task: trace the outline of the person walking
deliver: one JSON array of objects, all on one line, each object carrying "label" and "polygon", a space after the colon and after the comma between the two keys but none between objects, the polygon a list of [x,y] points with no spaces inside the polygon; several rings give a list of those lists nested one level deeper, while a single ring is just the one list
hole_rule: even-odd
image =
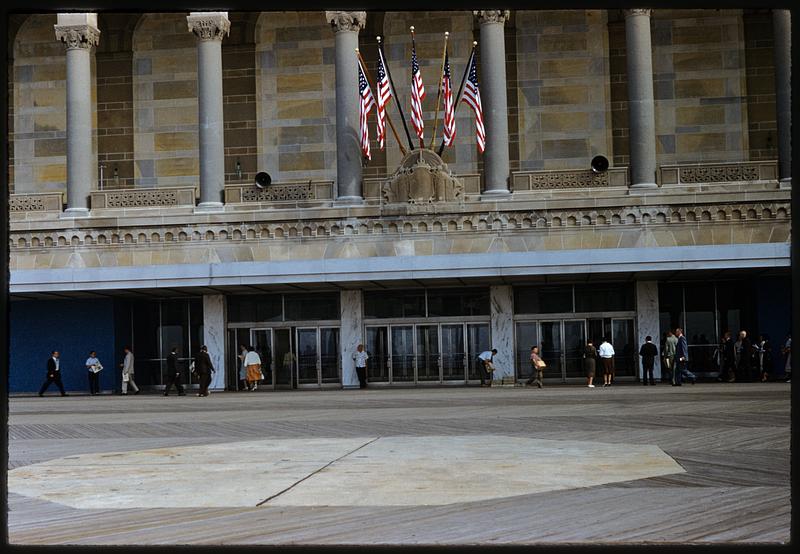
[{"label": "person walking", "polygon": [[88,375],[90,394],[93,395],[99,394],[99,373],[103,368],[103,367],[96,356],[96,351],[91,351],[85,363]]},{"label": "person walking", "polygon": [[666,372],[669,381],[673,384],[675,383],[675,359],[678,340],[672,330],[668,330],[665,342],[664,353],[664,357]]},{"label": "person walking", "polygon": [[535,382],[539,388],[543,388],[543,370],[546,366],[546,364],[539,355],[539,347],[534,345],[531,349],[530,360],[532,369],[530,378],[526,381],[526,386],[531,386]]},{"label": "person walking", "polygon": [[367,361],[369,357],[362,344],[358,344],[356,353],[353,356],[356,372],[359,380],[360,388],[362,389],[367,387]]},{"label": "person walking", "polygon": [[209,394],[208,387],[211,381],[211,374],[216,371],[207,350],[207,346],[203,345],[197,355],[195,362],[195,370],[198,375],[200,390],[197,396],[207,397]]},{"label": "person walking", "polygon": [[55,383],[63,397],[68,395],[65,391],[61,378],[60,361],[60,353],[57,351],[53,351],[50,358],[47,361],[47,371],[46,378],[39,391],[38,396],[42,397],[44,393],[49,387],[51,383]]},{"label": "person walking", "polygon": [[742,382],[752,382],[752,377],[751,373],[752,369],[752,346],[745,330],[741,330],[734,346],[735,350],[736,370],[736,379]]},{"label": "person walking", "polygon": [[258,381],[264,377],[261,369],[262,363],[259,355],[255,350],[253,346],[247,346],[243,363],[246,371],[246,384],[247,390],[252,391],[257,390]]},{"label": "person walking", "polygon": [[720,376],[719,381],[734,382],[735,380],[735,355],[734,342],[731,336],[731,332],[726,330],[722,338],[719,350]]},{"label": "person walking", "polygon": [[[675,333],[677,339],[675,367],[673,381],[673,386],[682,386],[682,380],[684,373],[689,373],[687,368],[688,362],[688,344],[681,328],[676,328]],[[694,383],[694,378],[691,382]]]},{"label": "person walking", "polygon": [[596,360],[598,356],[597,350],[590,339],[586,344],[583,355],[584,363],[584,368],[587,378],[587,388],[595,388],[593,381],[596,371]]},{"label": "person walking", "polygon": [[767,335],[759,335],[758,341],[753,344],[753,363],[759,376],[761,382],[765,382],[768,380],[770,371],[772,367],[772,360],[771,347]]},{"label": "person walking", "polygon": [[239,354],[237,355],[238,365],[238,378],[237,391],[251,390],[247,380],[247,371],[245,361],[246,356],[248,351],[246,346],[243,344],[239,344]]},{"label": "person walking", "polygon": [[184,396],[185,392],[184,388],[180,381],[180,371],[178,368],[178,360],[177,347],[173,346],[166,360],[167,364],[167,383],[163,395],[167,397],[174,384],[179,396]]},{"label": "person walking", "polygon": [[781,351],[784,358],[784,376],[786,380],[785,382],[790,383],[791,375],[791,334],[788,334]]},{"label": "person walking", "polygon": [[648,374],[649,376],[649,384],[655,386],[656,384],[654,377],[654,365],[658,352],[656,345],[652,341],[652,336],[646,336],[646,342],[641,346],[639,354],[640,354],[642,361],[642,379],[643,385],[648,385]]},{"label": "person walking", "polygon": [[[481,386],[487,386],[491,387],[492,379],[492,374],[494,370],[493,362],[493,358],[498,352],[495,348],[490,351],[485,351],[478,355],[478,359],[482,365],[482,371],[479,371],[481,383]],[[486,382],[488,374],[488,385]]]},{"label": "person walking", "polygon": [[124,347],[125,356],[122,364],[120,364],[122,368],[122,395],[127,395],[128,386],[130,385],[134,391],[134,394],[139,394],[140,390],[134,380],[134,375],[135,371],[134,366],[134,356],[129,346]]},{"label": "person walking", "polygon": [[614,358],[615,352],[613,346],[604,338],[598,350],[598,354],[602,361],[604,381],[603,387],[611,386],[614,373]]}]

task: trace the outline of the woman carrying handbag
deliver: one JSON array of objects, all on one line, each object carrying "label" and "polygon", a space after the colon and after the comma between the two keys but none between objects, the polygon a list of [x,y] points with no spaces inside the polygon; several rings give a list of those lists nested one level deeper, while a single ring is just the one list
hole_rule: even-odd
[{"label": "woman carrying handbag", "polygon": [[531,353],[530,357],[532,369],[531,378],[526,382],[526,386],[530,386],[535,382],[539,388],[543,388],[543,371],[546,366],[546,364],[539,355],[539,347],[534,345],[531,349]]}]

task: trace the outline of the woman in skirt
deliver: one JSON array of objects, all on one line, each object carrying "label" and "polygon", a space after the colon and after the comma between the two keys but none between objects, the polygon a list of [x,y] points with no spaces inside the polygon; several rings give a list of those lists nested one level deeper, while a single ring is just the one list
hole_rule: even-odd
[{"label": "woman in skirt", "polygon": [[253,346],[247,346],[247,353],[244,360],[244,364],[246,369],[246,378],[248,390],[255,391],[257,388],[258,381],[262,379],[263,375],[261,369],[261,361],[260,357]]}]

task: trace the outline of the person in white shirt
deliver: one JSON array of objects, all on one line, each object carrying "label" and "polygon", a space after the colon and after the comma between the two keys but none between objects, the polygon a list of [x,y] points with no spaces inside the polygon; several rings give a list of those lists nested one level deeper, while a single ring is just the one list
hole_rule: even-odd
[{"label": "person in white shirt", "polygon": [[90,388],[90,394],[93,395],[99,394],[100,391],[99,386],[99,372],[104,368],[98,359],[95,351],[91,351],[85,363],[87,369]]},{"label": "person in white shirt", "polygon": [[244,365],[246,369],[246,381],[248,390],[253,391],[257,390],[257,385],[259,380],[263,379],[262,369],[261,368],[262,362],[259,355],[255,350],[253,346],[247,346],[247,353],[244,359]]},{"label": "person in white shirt", "polygon": [[604,375],[604,387],[611,386],[612,381],[614,374],[614,357],[615,353],[612,345],[608,341],[607,339],[603,339],[603,342],[599,345],[598,354],[602,362]]},{"label": "person in white shirt", "polygon": [[367,365],[366,363],[369,358],[368,354],[364,349],[364,344],[358,344],[357,349],[353,356],[356,372],[359,380],[360,386],[362,389],[367,387]]},{"label": "person in white shirt", "polygon": [[[490,351],[485,351],[479,354],[478,358],[481,362],[483,366],[483,371],[479,370],[481,386],[491,386],[491,382],[492,380],[491,375],[494,370],[493,362],[493,358],[498,352],[495,348]],[[489,375],[488,384],[486,382],[486,376]]]}]

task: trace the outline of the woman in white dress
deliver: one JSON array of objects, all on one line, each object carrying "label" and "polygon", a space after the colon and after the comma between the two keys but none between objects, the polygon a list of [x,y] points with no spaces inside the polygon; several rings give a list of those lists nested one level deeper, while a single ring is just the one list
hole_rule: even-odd
[{"label": "woman in white dress", "polygon": [[260,357],[253,346],[247,346],[247,353],[244,359],[244,365],[246,369],[246,377],[248,390],[255,391],[259,380],[263,379],[263,375],[261,369],[261,361]]}]

